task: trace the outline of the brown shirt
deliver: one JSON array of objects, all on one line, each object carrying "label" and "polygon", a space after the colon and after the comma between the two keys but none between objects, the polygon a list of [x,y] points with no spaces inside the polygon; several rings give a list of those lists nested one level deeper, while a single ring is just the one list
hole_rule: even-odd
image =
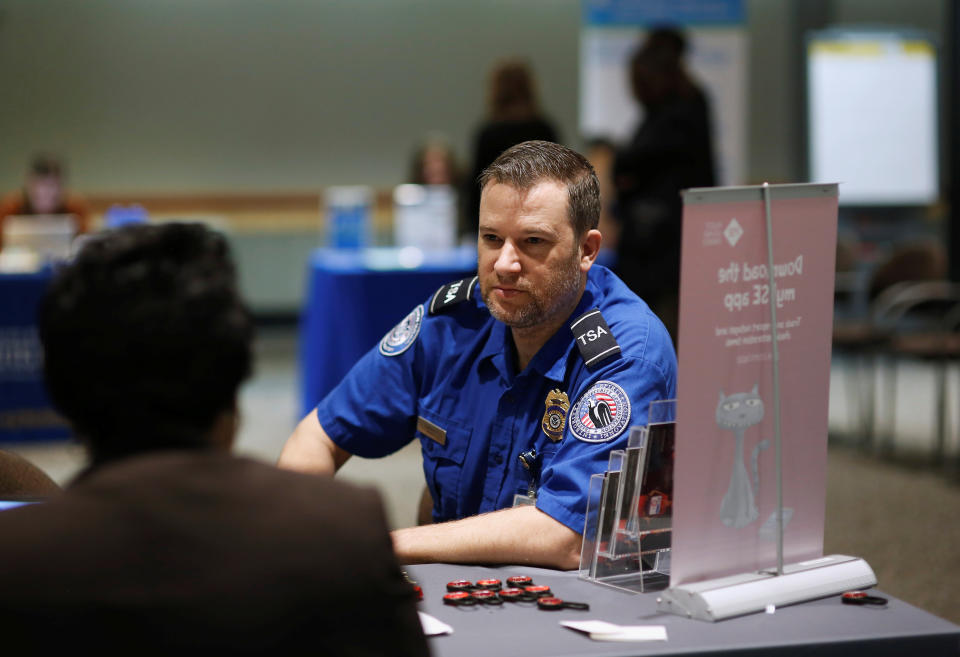
[{"label": "brown shirt", "polygon": [[171,451],[129,458],[103,466],[83,476],[55,500],[0,513],[0,635],[11,654],[56,654],[80,646],[95,647],[101,654],[180,654],[203,650],[209,654],[427,655],[427,649],[417,616],[411,587],[401,578],[377,492],[321,477],[288,472],[264,464],[211,451]]}]

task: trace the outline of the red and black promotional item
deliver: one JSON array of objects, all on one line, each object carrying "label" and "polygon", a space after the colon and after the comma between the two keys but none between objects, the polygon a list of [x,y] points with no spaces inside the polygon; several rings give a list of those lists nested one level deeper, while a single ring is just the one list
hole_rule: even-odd
[{"label": "red and black promotional item", "polygon": [[456,580],[447,583],[446,587],[448,592],[468,591],[472,591],[474,587],[473,583],[467,580]]},{"label": "red and black promotional item", "polygon": [[418,602],[423,600],[423,592],[422,588],[416,581],[412,579],[406,571],[401,571],[402,576],[405,581],[412,587],[417,597]]},{"label": "red and black promotional item", "polygon": [[522,575],[517,576],[512,576],[507,578],[506,582],[508,587],[512,587],[523,588],[523,587],[533,585],[533,581],[530,576]]},{"label": "red and black promotional item", "polygon": [[888,599],[878,596],[872,596],[863,591],[850,591],[842,594],[841,599],[842,603],[852,605],[870,605],[883,606],[887,604]]},{"label": "red and black promotional item", "polygon": [[529,595],[523,589],[512,587],[502,589],[499,593],[499,597],[504,601],[515,602],[527,599]]},{"label": "red and black promotional item", "polygon": [[478,601],[469,592],[463,591],[456,591],[458,592],[449,593],[443,596],[443,600],[444,604],[455,606],[467,606],[477,604]]},{"label": "red and black promotional item", "polygon": [[477,590],[472,593],[472,597],[483,604],[492,605],[499,605],[503,604],[503,601],[495,591],[480,589],[482,590]]},{"label": "red and black promotional item", "polygon": [[494,579],[486,579],[476,580],[475,588],[482,590],[499,591],[502,587],[501,581],[498,579]]},{"label": "red and black promotional item", "polygon": [[537,607],[542,610],[552,611],[564,609],[585,610],[589,610],[589,605],[586,603],[566,601],[555,597],[542,597],[537,600]]}]

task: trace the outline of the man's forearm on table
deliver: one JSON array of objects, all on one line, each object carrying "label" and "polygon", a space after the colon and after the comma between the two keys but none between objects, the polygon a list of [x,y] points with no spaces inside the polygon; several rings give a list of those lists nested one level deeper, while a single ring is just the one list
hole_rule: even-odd
[{"label": "man's forearm on table", "polygon": [[395,551],[401,563],[447,562],[452,563],[507,563],[537,565],[561,569],[574,569],[579,563],[581,536],[533,506],[507,509],[444,523],[396,530],[392,532]]}]

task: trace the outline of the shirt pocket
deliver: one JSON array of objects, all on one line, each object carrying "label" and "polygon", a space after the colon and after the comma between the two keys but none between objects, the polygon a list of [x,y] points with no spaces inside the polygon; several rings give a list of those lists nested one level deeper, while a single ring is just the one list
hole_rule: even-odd
[{"label": "shirt pocket", "polygon": [[[469,427],[421,408],[419,416],[430,425],[425,425],[419,422],[416,435],[421,442],[426,482],[433,499],[433,520],[439,522],[460,518],[469,514],[465,497],[469,492],[464,484],[463,467],[472,432]],[[438,429],[443,432],[442,442],[438,438]]]}]

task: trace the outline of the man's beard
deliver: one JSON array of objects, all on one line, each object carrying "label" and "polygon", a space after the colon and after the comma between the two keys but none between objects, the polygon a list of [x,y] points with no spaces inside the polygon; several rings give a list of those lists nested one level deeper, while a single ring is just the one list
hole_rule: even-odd
[{"label": "man's beard", "polygon": [[[539,288],[535,289],[525,286],[521,288],[526,294],[528,299],[525,305],[508,310],[501,307],[493,295],[493,283],[485,285],[481,278],[481,292],[485,304],[494,318],[513,328],[522,329],[534,327],[554,318],[560,312],[572,312],[572,302],[580,291],[581,275],[579,264],[579,249],[575,249],[572,257],[550,272],[549,278],[543,282]],[[514,280],[501,278],[494,272],[492,275],[498,283],[514,284]]]}]

